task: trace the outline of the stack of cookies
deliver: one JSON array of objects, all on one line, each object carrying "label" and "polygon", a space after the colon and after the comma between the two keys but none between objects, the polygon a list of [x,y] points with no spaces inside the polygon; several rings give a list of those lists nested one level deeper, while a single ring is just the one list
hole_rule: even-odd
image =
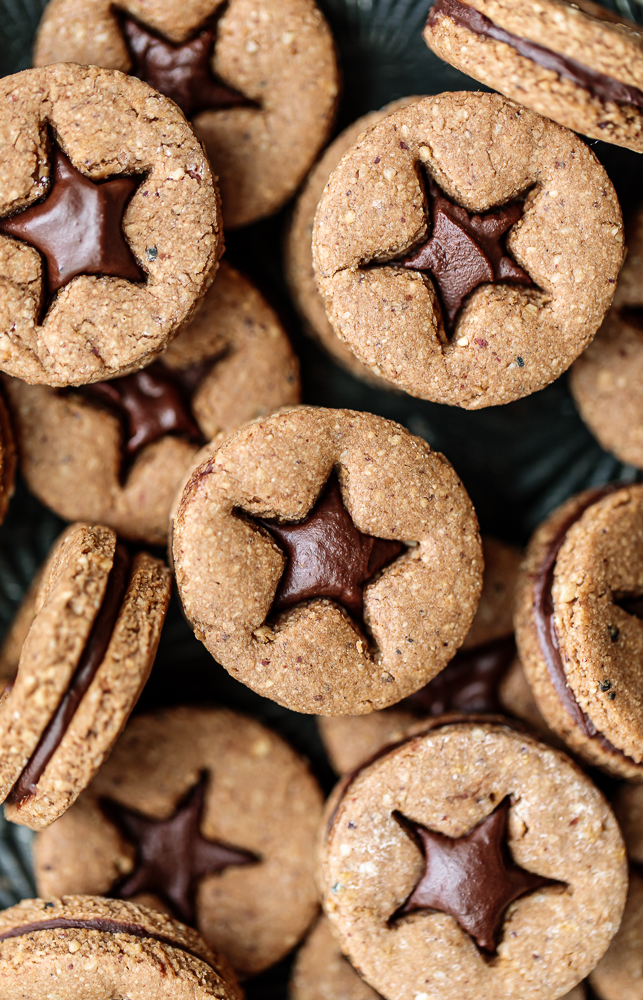
[{"label": "stack of cookies", "polygon": [[[291,1000],[643,1000],[643,485],[604,484],[563,500],[538,527],[525,550],[481,532],[473,503],[450,460],[404,426],[378,414],[303,402],[298,360],[279,314],[253,282],[224,256],[225,235],[291,207],[284,242],[284,276],[307,331],[349,372],[373,386],[468,410],[504,405],[540,390],[568,371],[580,412],[603,446],[643,469],[643,322],[643,208],[624,223],[616,190],[584,136],[643,153],[643,31],[589,0],[434,0],[423,36],[430,50],[492,90],[407,95],[351,124],[330,145],[341,81],[332,31],[312,0],[49,0],[36,34],[32,67],[0,81],[0,519],[10,506],[17,471],[40,502],[67,523],[32,581],[0,648],[0,797],[7,821],[36,831],[31,855],[37,896],[0,912],[1,999],[243,1000],[243,984],[289,958]],[[174,586],[196,644],[253,695],[257,718],[217,703],[184,703],[177,661],[172,705],[135,710],[153,669]],[[307,758],[264,721],[270,705],[273,719],[308,715],[338,781],[326,799]]]}]

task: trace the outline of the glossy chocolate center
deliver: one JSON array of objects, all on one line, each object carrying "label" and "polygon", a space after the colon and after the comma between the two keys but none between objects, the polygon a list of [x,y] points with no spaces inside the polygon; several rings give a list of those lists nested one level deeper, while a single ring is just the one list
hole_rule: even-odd
[{"label": "glossy chocolate center", "polygon": [[466,28],[476,34],[510,45],[521,55],[546,69],[551,70],[587,91],[602,101],[626,105],[631,104],[643,109],[643,91],[633,86],[621,82],[605,74],[598,72],[570,57],[564,56],[536,43],[524,39],[501,28],[477,10],[457,0],[436,0],[429,15],[429,23],[435,23],[438,14],[443,14],[460,26]]},{"label": "glossy chocolate center", "polygon": [[338,602],[357,618],[362,617],[363,589],[366,582],[398,556],[404,549],[402,542],[377,538],[363,533],[356,527],[344,505],[337,477],[333,472],[312,511],[301,522],[285,523],[264,519],[257,519],[271,534],[284,550],[288,560],[273,603],[272,612],[279,612],[302,601],[315,598],[328,598]]},{"label": "glossy chocolate center", "polygon": [[105,656],[120,611],[128,580],[130,564],[130,557],[125,547],[119,544],[115,551],[114,560],[101,606],[95,619],[88,639],[69,687],[45,729],[35,750],[9,795],[8,802],[17,806],[36,793],[38,783],[64,736],[82,699],[88,690]]},{"label": "glossy chocolate center", "polygon": [[126,428],[125,450],[130,459],[145,446],[168,434],[184,435],[197,442],[202,440],[202,435],[192,416],[188,395],[179,376],[159,363],[154,363],[148,367],[127,376],[82,387],[80,393],[87,398],[105,404],[120,417]]},{"label": "glossy chocolate center", "polygon": [[465,836],[454,839],[436,832],[398,813],[392,815],[415,842],[423,855],[424,869],[415,887],[402,905],[391,918],[393,922],[412,913],[429,910],[444,912],[454,917],[462,928],[487,952],[495,952],[501,936],[504,916],[508,906],[517,899],[539,888],[562,884],[520,868],[513,860],[506,842],[510,801],[506,797],[494,811]]},{"label": "glossy chocolate center", "polygon": [[418,716],[437,716],[449,711],[491,713],[503,714],[504,710],[498,696],[498,689],[516,655],[516,647],[513,635],[509,635],[471,649],[459,651],[441,672],[420,690],[402,700],[397,707],[407,710]]},{"label": "glossy chocolate center", "polygon": [[223,871],[226,867],[258,863],[258,857],[250,852],[233,848],[220,842],[204,839],[201,830],[208,776],[206,772],[180,803],[173,815],[166,819],[151,818],[135,812],[112,800],[105,800],[102,806],[136,848],[136,864],[132,873],[112,888],[111,893],[115,898],[128,899],[140,893],[152,893],[167,901],[178,918],[189,924],[194,924],[196,907],[195,902],[198,885],[203,877]]},{"label": "glossy chocolate center", "polygon": [[479,215],[471,215],[467,210],[448,199],[431,177],[428,187],[432,230],[431,237],[420,249],[403,262],[406,268],[430,271],[437,283],[443,310],[444,323],[448,332],[452,332],[459,312],[467,295],[482,283],[509,282],[527,286],[533,285],[529,276],[507,253],[504,242],[507,232],[522,216],[523,206],[517,201]]},{"label": "glossy chocolate center", "polygon": [[217,31],[212,27],[205,27],[183,44],[174,44],[131,18],[122,17],[122,27],[133,62],[132,73],[175,102],[188,118],[202,110],[216,110],[244,106],[255,106],[244,95],[226,85],[213,74],[211,67]]},{"label": "glossy chocolate center", "polygon": [[146,278],[135,259],[123,233],[122,222],[125,209],[139,183],[133,178],[124,176],[96,183],[77,170],[59,148],[54,148],[50,188],[44,199],[26,209],[0,221],[0,232],[19,239],[39,250],[44,257],[48,293],[52,295],[80,274],[116,277],[139,283]]}]

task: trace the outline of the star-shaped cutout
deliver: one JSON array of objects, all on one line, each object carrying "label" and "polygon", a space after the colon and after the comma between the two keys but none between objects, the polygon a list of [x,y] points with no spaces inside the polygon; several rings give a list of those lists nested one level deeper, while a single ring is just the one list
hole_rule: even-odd
[{"label": "star-shaped cutout", "polygon": [[466,296],[482,283],[503,281],[529,286],[533,285],[529,276],[506,252],[502,238],[522,216],[522,204],[514,202],[480,215],[473,215],[446,197],[434,181],[429,179],[429,197],[433,228],[431,237],[417,252],[402,262],[405,268],[430,271],[437,282],[444,313],[445,327],[452,333],[456,318]]},{"label": "star-shaped cutout", "polygon": [[498,688],[516,655],[516,647],[514,637],[510,635],[471,649],[460,650],[443,670],[420,690],[402,700],[398,707],[406,709],[419,716],[437,716],[449,711],[491,713],[503,714],[504,710],[498,696]]},{"label": "star-shaped cutout", "polygon": [[496,809],[465,836],[452,838],[436,832],[396,812],[393,816],[417,845],[424,857],[424,869],[416,885],[406,900],[392,917],[391,922],[416,911],[435,910],[451,915],[484,951],[494,953],[500,940],[505,912],[512,902],[539,888],[563,884],[520,868],[511,857],[506,841],[510,800],[506,797]]},{"label": "star-shaped cutout", "polygon": [[85,274],[117,277],[136,282],[144,280],[145,275],[137,263],[123,233],[122,220],[127,205],[138,184],[135,179],[123,176],[95,183],[77,170],[57,146],[54,150],[49,191],[43,200],[12,216],[0,220],[0,232],[19,239],[39,250],[45,258],[48,293],[52,295],[78,275]]},{"label": "star-shaped cutout", "polygon": [[169,369],[158,363],[154,363],[145,369],[123,377],[82,387],[81,394],[90,400],[97,400],[116,412],[127,428],[125,447],[126,452],[131,458],[145,446],[167,434],[180,434],[200,442],[202,435],[192,416],[186,392],[180,382]]},{"label": "star-shaped cutout", "polygon": [[205,839],[200,830],[208,777],[205,772],[198,783],[188,792],[171,817],[165,820],[154,819],[135,812],[112,800],[103,803],[107,812],[136,847],[136,865],[133,872],[112,889],[113,898],[128,899],[139,893],[150,892],[167,901],[178,918],[184,922],[193,925],[195,920],[195,897],[200,879],[207,875],[219,872],[228,867],[256,863],[259,859],[252,853],[232,848],[218,842]]},{"label": "star-shaped cutout", "polygon": [[337,476],[332,474],[313,509],[301,522],[281,523],[264,519],[257,519],[281,545],[288,558],[271,610],[278,612],[302,601],[313,598],[327,598],[338,601],[355,617],[361,617],[363,601],[363,587],[368,580],[397,557],[404,547],[401,542],[377,538],[363,533],[356,527],[344,505]]},{"label": "star-shaped cutout", "polygon": [[133,62],[132,73],[177,104],[188,118],[200,111],[212,109],[216,110],[242,106],[255,106],[244,95],[226,85],[213,74],[211,66],[216,36],[215,28],[205,27],[189,40],[181,44],[173,44],[133,19],[122,17],[123,30]]}]

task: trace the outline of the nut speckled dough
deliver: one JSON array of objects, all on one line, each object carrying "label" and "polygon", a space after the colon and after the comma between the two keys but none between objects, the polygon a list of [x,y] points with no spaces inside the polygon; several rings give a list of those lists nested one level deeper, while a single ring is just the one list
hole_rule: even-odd
[{"label": "nut speckled dough", "polygon": [[[70,526],[59,538],[41,572],[41,582],[32,607],[34,618],[24,641],[13,686],[0,703],[0,797],[4,801],[33,754],[46,727],[69,686],[84,649],[104,595],[116,548],[116,534],[107,527],[78,524]],[[37,785],[36,793],[17,804],[5,804],[6,818],[38,830],[49,825],[69,807],[105,761],[135,704],[151,670],[170,596],[171,578],[166,565],[142,551],[133,558],[126,588],[105,656]],[[16,620],[20,636],[25,633],[27,611]]]},{"label": "nut speckled dough", "polygon": [[364,982],[342,953],[327,918],[322,916],[300,949],[295,963],[289,986],[289,995],[292,1000],[378,1000],[379,996],[368,984]]},{"label": "nut speckled dough", "polygon": [[[587,736],[573,720],[555,692],[539,642],[534,604],[534,585],[541,565],[555,538],[569,517],[581,510],[587,494],[572,498],[555,511],[538,529],[530,542],[518,587],[516,633],[520,656],[537,702],[549,726],[581,757],[615,775],[643,781],[643,621],[614,602],[625,596],[637,596],[643,588],[643,486],[633,484],[594,502],[569,529],[556,559],[552,589],[555,625],[567,684],[581,709],[598,730],[598,737]],[[617,749],[612,751],[600,741],[600,733]]]},{"label": "nut speckled dough", "polygon": [[0,913],[0,935],[43,922],[56,921],[97,923],[97,927],[51,927],[0,940],[0,992],[4,1000],[67,1000],[78,997],[84,1000],[108,1000],[126,996],[131,1000],[242,1000],[243,995],[225,958],[211,950],[196,931],[149,909],[129,903],[86,896],[68,896],[53,901],[27,900]]},{"label": "nut speckled dough", "polygon": [[[30,488],[41,501],[67,520],[85,519],[109,525],[126,538],[161,544],[166,541],[171,503],[199,447],[185,437],[166,435],[140,449],[122,479],[124,460],[123,426],[117,415],[81,395],[62,394],[46,386],[30,386],[20,380],[6,378],[5,383],[17,429],[22,471]],[[181,370],[213,361],[190,400],[192,413],[205,439],[232,430],[248,420],[299,401],[298,364],[281,323],[256,287],[224,261],[195,319],[181,332],[158,360],[170,370]]]},{"label": "nut speckled dough", "polygon": [[[98,381],[146,364],[165,347],[206,291],[223,247],[218,199],[209,164],[197,139],[177,107],[140,81],[123,74],[90,66],[56,65],[5,77],[0,84],[0,216],[6,216],[35,202],[47,191],[49,180],[48,128],[76,168],[95,181],[118,175],[141,175],[141,181],[122,217],[125,237],[147,280],[141,284],[115,278],[80,275],[60,290],[41,322],[39,317],[43,280],[42,257],[36,249],[7,236],[0,236],[0,369],[29,382],[60,386]],[[145,248],[156,248],[156,258],[150,262]]]},{"label": "nut speckled dough", "polygon": [[371,112],[361,117],[345,129],[328,147],[308,176],[295,206],[285,242],[285,263],[286,276],[293,299],[311,334],[317,338],[333,357],[353,374],[381,386],[383,381],[361,362],[336,334],[327,317],[324,302],[317,288],[312,257],[312,237],[315,212],[329,177],[345,153],[367,128],[381,120],[394,111],[420,99],[419,97],[407,97],[390,103],[380,110]]},{"label": "nut speckled dough", "polygon": [[[323,904],[343,949],[370,984],[391,1000],[411,1000],[421,994],[440,1000],[458,996],[462,1000],[549,1000],[568,991],[584,978],[604,952],[619,925],[627,891],[627,868],[623,842],[614,817],[599,791],[563,754],[499,724],[443,723],[425,735],[416,737],[360,771],[342,795],[340,787],[328,807],[334,808],[320,853]],[[524,868],[566,883],[567,888],[547,887],[520,898],[507,911],[497,955],[488,962],[453,917],[437,911],[415,913],[389,926],[389,918],[406,899],[422,871],[421,853],[391,814],[395,811],[450,837],[462,837],[493,811],[507,795],[511,796],[507,843],[515,861]]]},{"label": "nut speckled dough", "polygon": [[583,419],[604,448],[616,455],[622,461],[643,468],[643,327],[640,310],[643,305],[643,206],[626,225],[626,236],[628,253],[620,275],[613,304],[594,341],[572,366],[570,378],[570,387]]},{"label": "nut speckled dough", "polygon": [[[418,714],[403,704],[361,716],[349,716],[319,717],[317,721],[327,753],[336,772],[343,774],[351,771],[378,751],[383,745],[401,740],[408,728],[417,722]],[[465,651],[511,634],[513,629],[514,592],[521,554],[512,547],[489,537],[483,537],[484,577],[480,601],[471,626],[460,648]],[[508,711],[512,702],[510,693]]]},{"label": "nut speckled dough", "polygon": [[[304,760],[277,735],[250,718],[225,710],[177,708],[137,717],[130,722],[110,758],[75,806],[37,839],[34,858],[39,893],[48,896],[69,892],[109,893],[115,882],[134,867],[134,848],[100,809],[104,797],[150,817],[168,817],[205,770],[209,777],[201,830],[204,836],[258,855],[257,864],[231,867],[200,879],[197,893],[197,926],[209,943],[226,954],[240,976],[254,975],[281,959],[300,940],[315,916],[318,904],[313,875],[314,842],[321,813],[321,793]],[[145,904],[165,909],[168,903],[147,894]]]},{"label": "nut speckled dough", "polygon": [[[226,229],[239,227],[278,210],[294,193],[326,140],[332,125],[339,92],[339,77],[333,40],[325,19],[311,0],[232,0],[123,0],[117,7],[174,42],[185,42],[211,15],[219,15],[212,70],[226,83],[258,106],[201,111],[191,121],[205,147],[219,180]],[[37,66],[62,60],[99,65],[128,72],[132,63],[111,0],[53,0],[47,6],[38,33],[33,61]]]},{"label": "nut speckled dough", "polygon": [[[194,472],[184,491],[175,515],[173,553],[177,583],[183,606],[198,638],[232,675],[260,693],[297,711],[319,714],[363,714],[394,703],[420,687],[443,668],[464,639],[476,610],[481,586],[482,558],[476,516],[463,486],[446,459],[400,425],[370,414],[305,406],[280,413],[237,430],[214,455]],[[364,619],[368,632],[334,601],[317,599],[302,602],[272,618],[270,611],[286,561],[282,549],[251,517],[279,517],[286,521],[298,521],[309,513],[333,469],[338,475],[344,504],[358,530],[378,537],[403,540],[409,548],[364,587]]]},{"label": "nut speckled dough", "polygon": [[[424,33],[425,42],[441,58],[475,79],[538,112],[580,133],[643,152],[643,110],[635,105],[601,100],[583,87],[522,55],[511,45],[481,36],[441,13],[427,23]],[[636,24],[623,20],[590,0],[582,0],[577,4],[558,0],[465,0],[468,6],[481,12],[496,25],[519,37],[536,43],[623,83],[643,90],[643,35]]]},{"label": "nut speckled dough", "polygon": [[[347,152],[331,176],[317,210],[313,238],[313,254],[317,279],[333,329],[361,361],[396,387],[423,398],[473,408],[509,402],[545,386],[562,373],[590,342],[611,302],[623,256],[622,215],[612,184],[591,150],[573,133],[497,95],[462,92],[437,95],[398,111],[374,126]],[[445,337],[438,298],[428,272],[409,270],[392,263],[424,242],[428,235],[423,175],[433,176],[445,193],[471,212],[482,212],[526,194],[524,215],[510,230],[507,244],[516,261],[527,271],[536,287],[496,284],[482,284],[467,298],[451,340]]]}]

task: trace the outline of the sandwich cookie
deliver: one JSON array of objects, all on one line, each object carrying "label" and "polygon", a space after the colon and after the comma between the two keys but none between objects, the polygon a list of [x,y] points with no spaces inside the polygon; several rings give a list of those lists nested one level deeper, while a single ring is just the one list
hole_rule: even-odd
[{"label": "sandwich cookie", "polygon": [[[142,551],[132,557],[108,527],[74,524],[60,536],[43,568],[37,593],[27,595],[27,603],[16,623],[18,638],[25,634],[31,607],[33,618],[22,646],[15,676],[3,678],[6,687],[0,706],[0,800],[5,802],[6,818],[38,830],[48,826],[69,807],[102,766],[131,712],[151,671],[170,596],[171,573],[162,562]],[[10,637],[4,648],[7,669],[17,646]]]}]

